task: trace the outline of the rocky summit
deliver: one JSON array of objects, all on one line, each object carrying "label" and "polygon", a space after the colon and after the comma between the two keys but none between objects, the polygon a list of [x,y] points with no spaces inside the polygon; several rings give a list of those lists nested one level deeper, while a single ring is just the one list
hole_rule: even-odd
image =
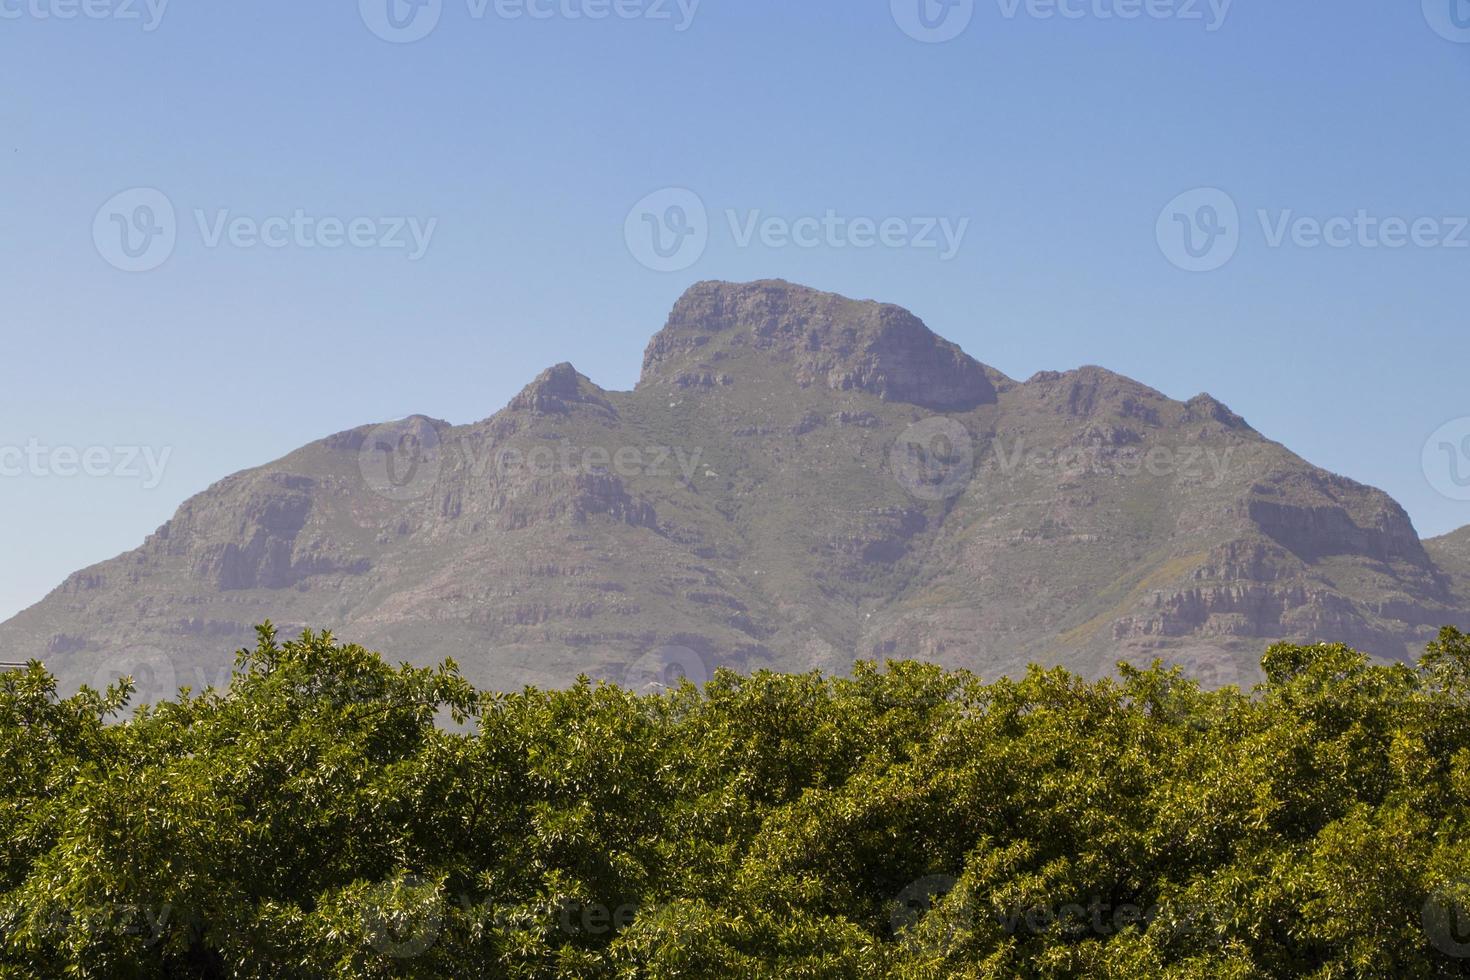
[{"label": "rocky summit", "polygon": [[606,392],[567,363],[547,370],[496,415],[464,427],[420,417],[338,433],[264,466],[229,477],[186,503],[135,551],[73,574],[42,602],[0,626],[0,659],[40,658],[68,687],[133,674],[146,700],[227,680],[233,653],[266,618],[287,630],[323,626],[396,659],[425,663],[451,657],[481,686],[565,685],[581,674],[641,685],[707,677],[714,668],[845,671],[855,659],[922,658],[996,677],[1037,661],[1102,675],[1120,660],[1175,662],[1212,684],[1253,681],[1262,649],[1276,639],[1344,641],[1389,660],[1416,653],[1440,625],[1470,626],[1470,541],[1465,532],[1422,543],[1404,510],[1384,493],[1313,467],[1206,394],[1182,403],[1098,366],[1014,380],[972,358],[903,309],[775,282],[694,285],[649,344],[635,391]]}]

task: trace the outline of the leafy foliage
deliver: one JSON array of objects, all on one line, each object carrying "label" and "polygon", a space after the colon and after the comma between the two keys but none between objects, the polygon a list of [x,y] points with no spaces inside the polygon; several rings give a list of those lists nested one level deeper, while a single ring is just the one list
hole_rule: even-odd
[{"label": "leafy foliage", "polygon": [[709,684],[641,695],[584,680],[568,690],[493,694],[473,690],[450,661],[434,669],[390,666],[368,651],[313,632],[283,644],[267,624],[254,651],[241,651],[229,689],[190,693],[109,724],[127,705],[129,685],[63,698],[39,663],[0,678],[0,977],[1314,977],[1443,977],[1470,974],[1470,941],[1460,929],[1470,890],[1470,637],[1448,629],[1416,665],[1380,666],[1342,645],[1272,647],[1257,691],[1208,691],[1158,664],[1092,684],[1059,669],[994,682],[920,663],[859,664],[849,678],[719,672]]}]

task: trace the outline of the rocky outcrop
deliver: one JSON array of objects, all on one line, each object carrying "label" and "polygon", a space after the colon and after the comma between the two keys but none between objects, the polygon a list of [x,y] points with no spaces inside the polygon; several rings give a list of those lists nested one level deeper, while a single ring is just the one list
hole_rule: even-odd
[{"label": "rocky outcrop", "polygon": [[1206,393],[1195,396],[1186,403],[1185,422],[1213,422],[1229,429],[1250,431],[1250,427],[1244,419],[1212,396]]},{"label": "rocky outcrop", "polygon": [[1321,472],[1297,471],[1275,475],[1252,486],[1247,503],[1248,516],[1264,533],[1307,563],[1332,555],[1357,554],[1385,562],[1402,561],[1428,570],[1432,564],[1405,510],[1386,495],[1346,479]]},{"label": "rocky outcrop", "polygon": [[1155,426],[1160,424],[1160,409],[1169,402],[1162,394],[1137,382],[1102,368],[1088,366],[1064,373],[1044,372],[1036,375],[1026,383],[1028,394],[1047,410],[1076,419],[1118,418],[1131,420],[1140,425]]},{"label": "rocky outcrop", "polygon": [[511,412],[527,412],[538,415],[566,415],[575,406],[589,407],[611,417],[616,417],[616,411],[599,388],[577,372],[570,363],[562,363],[546,370],[512,400],[508,407]]},{"label": "rocky outcrop", "polygon": [[738,284],[708,282],[695,285],[677,303],[665,328],[652,340],[645,354],[642,384],[716,376],[716,366],[740,349],[755,350],[786,366],[802,386],[820,385],[836,391],[861,390],[891,402],[901,402],[937,410],[965,410],[995,401],[996,392],[983,366],[952,344],[939,338],[911,313],[891,305],[855,301],[778,281]]}]

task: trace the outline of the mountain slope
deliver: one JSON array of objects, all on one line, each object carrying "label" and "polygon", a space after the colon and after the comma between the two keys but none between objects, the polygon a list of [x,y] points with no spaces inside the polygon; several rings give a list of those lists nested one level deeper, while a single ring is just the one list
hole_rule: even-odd
[{"label": "mountain slope", "polygon": [[1313,467],[1204,394],[1184,404],[1096,366],[1015,381],[965,355],[904,310],[774,282],[695,285],[649,344],[639,385],[632,392],[605,392],[565,363],[544,372],[496,416],[465,427],[423,418],[336,434],[266,466],[230,477],[188,502],[136,551],[77,573],[39,604],[0,626],[3,658],[40,657],[70,685],[128,671],[145,676],[145,694],[218,682],[253,624],[269,617],[284,627],[323,626],[403,660],[457,659],[479,685],[563,684],[580,672],[634,682],[675,671],[699,677],[715,667],[845,670],[855,657],[921,657],[994,675],[1042,660],[1098,675],[1119,659],[1170,658],[1214,682],[1250,679],[1264,644],[1275,639],[1338,639],[1387,658],[1414,653],[1441,623],[1468,624],[1455,579],[1470,563],[1437,565],[1401,507],[1383,493]]}]

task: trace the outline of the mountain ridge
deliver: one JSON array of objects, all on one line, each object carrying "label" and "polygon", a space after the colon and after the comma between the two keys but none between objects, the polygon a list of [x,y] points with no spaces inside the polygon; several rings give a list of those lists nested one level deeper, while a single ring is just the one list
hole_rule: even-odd
[{"label": "mountain ridge", "polygon": [[1422,543],[1402,507],[1382,492],[1309,465],[1207,393],[1182,402],[1098,365],[1015,380],[973,358],[904,309],[774,281],[694,284],[649,343],[636,387],[608,392],[564,361],[543,371],[496,414],[464,426],[422,416],[337,432],[265,465],[230,476],[190,499],[138,549],[71,575],[49,597],[0,626],[6,660],[39,656],[68,684],[93,683],[142,664],[157,691],[219,682],[254,624],[269,617],[285,628],[329,626],[394,658],[427,661],[453,655],[482,686],[564,685],[579,673],[630,681],[672,666],[697,679],[717,667],[846,670],[855,658],[920,657],[993,675],[1016,672],[1033,660],[1103,674],[1119,659],[1165,658],[1214,683],[1251,680],[1263,646],[1273,640],[1343,640],[1390,659],[1414,654],[1441,624],[1467,625],[1470,549],[1454,536]]}]

